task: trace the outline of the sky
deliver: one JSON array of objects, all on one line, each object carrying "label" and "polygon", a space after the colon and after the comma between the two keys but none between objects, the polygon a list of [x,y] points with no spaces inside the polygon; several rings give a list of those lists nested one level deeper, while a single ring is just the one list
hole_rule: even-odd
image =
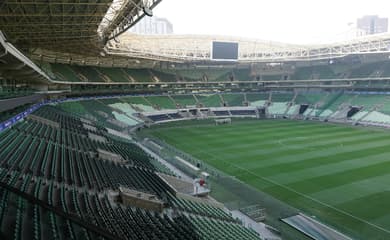
[{"label": "sky", "polygon": [[353,28],[356,28],[356,19],[364,15],[378,15],[382,17],[390,17],[390,0],[269,0],[241,0],[237,1],[229,0],[163,0],[154,10],[154,16],[167,18],[173,25],[175,34],[191,34],[224,35],[244,37],[295,44],[325,43],[345,40],[353,35]]}]

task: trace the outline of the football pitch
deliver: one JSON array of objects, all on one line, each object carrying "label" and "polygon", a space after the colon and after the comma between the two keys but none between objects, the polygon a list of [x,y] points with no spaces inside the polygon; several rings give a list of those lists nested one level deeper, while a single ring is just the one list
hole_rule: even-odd
[{"label": "football pitch", "polygon": [[226,173],[310,215],[314,215],[318,219],[355,238],[362,239],[390,239],[390,130],[384,130],[316,122],[283,120],[233,120],[233,124],[229,125],[197,124],[198,123],[184,124],[179,123],[163,125],[147,130],[152,135]]}]

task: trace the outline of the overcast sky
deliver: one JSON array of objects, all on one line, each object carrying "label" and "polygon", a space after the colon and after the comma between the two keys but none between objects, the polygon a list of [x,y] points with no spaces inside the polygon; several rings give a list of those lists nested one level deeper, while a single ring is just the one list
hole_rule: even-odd
[{"label": "overcast sky", "polygon": [[390,17],[390,0],[266,0],[175,0],[163,0],[154,10],[154,16],[165,17],[171,21],[174,27],[174,34],[196,34],[229,35],[291,43],[322,43],[344,39],[347,35],[352,35],[352,29],[356,24],[356,19],[364,15],[377,15],[384,17]]}]

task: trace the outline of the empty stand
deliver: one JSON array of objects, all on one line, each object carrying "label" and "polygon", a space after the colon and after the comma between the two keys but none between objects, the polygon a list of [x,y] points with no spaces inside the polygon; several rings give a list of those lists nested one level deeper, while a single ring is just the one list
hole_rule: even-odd
[{"label": "empty stand", "polygon": [[[222,209],[209,204],[196,202],[175,197],[174,192],[155,172],[157,169],[153,159],[135,144],[110,137],[104,128],[51,106],[46,106],[33,113],[40,118],[30,118],[0,133],[0,181],[21,194],[16,195],[0,187],[0,223],[3,236],[7,239],[93,239],[103,236],[108,239],[208,239],[224,236],[228,239],[259,239],[257,234],[241,226]],[[174,215],[167,212],[159,213],[131,206],[123,206],[106,191],[115,191],[121,186],[156,195],[175,211]],[[100,158],[98,153],[100,149],[122,156],[123,163]],[[169,113],[168,117],[174,119],[181,117],[178,113]],[[51,120],[58,124],[48,124]],[[48,123],[39,119],[47,119]],[[85,111],[90,111],[87,106]],[[43,209],[40,204],[45,204]]]}]

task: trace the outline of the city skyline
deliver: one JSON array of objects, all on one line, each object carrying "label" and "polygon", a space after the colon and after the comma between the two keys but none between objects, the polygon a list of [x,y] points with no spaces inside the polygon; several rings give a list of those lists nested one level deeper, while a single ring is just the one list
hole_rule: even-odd
[{"label": "city skyline", "polygon": [[135,26],[130,29],[130,32],[140,34],[173,34],[173,24],[167,18],[163,17],[159,17],[155,15],[151,17],[145,17],[138,22]]},{"label": "city skyline", "polygon": [[357,19],[357,29],[363,30],[362,31],[363,35],[370,35],[375,34],[388,32],[388,18],[384,18],[377,15],[366,15],[362,17]]}]

